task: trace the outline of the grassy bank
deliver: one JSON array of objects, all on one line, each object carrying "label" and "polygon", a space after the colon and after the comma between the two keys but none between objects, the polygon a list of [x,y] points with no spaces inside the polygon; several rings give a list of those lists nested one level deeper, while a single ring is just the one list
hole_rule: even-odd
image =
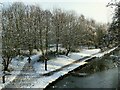
[{"label": "grassy bank", "polygon": [[107,70],[111,68],[117,67],[117,62],[114,60],[116,59],[110,56],[115,54],[115,51],[111,52],[110,54],[108,54],[101,58],[96,58],[92,60],[87,64],[89,65],[87,65],[78,71],[81,73],[87,73],[92,74],[93,73],[102,71]]}]

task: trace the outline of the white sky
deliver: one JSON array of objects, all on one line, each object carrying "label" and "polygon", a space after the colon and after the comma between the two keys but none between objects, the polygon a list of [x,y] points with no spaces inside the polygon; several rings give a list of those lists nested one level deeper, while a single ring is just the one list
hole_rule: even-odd
[{"label": "white sky", "polygon": [[27,0],[29,1],[25,0],[0,0],[0,2],[16,2],[14,1],[21,2],[19,1],[31,4],[38,4],[36,5],[40,4],[41,8],[46,9],[50,9],[50,10],[54,8],[60,8],[66,10],[73,10],[78,14],[82,14],[87,18],[91,18],[97,21],[97,22],[108,23],[106,22],[111,22],[112,14],[111,16],[112,12],[111,14],[112,9],[109,8],[111,7],[106,7],[107,3],[111,1],[112,0]]}]

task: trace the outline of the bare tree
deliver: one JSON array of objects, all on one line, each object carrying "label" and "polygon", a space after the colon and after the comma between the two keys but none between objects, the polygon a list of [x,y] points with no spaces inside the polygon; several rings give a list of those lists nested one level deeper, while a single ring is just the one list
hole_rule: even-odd
[{"label": "bare tree", "polygon": [[75,47],[73,47],[75,43],[74,40],[75,42],[75,37],[76,23],[76,19],[74,15],[74,12],[65,12],[67,13],[63,15],[65,15],[63,19],[63,20],[65,23],[64,24],[64,28],[62,32],[62,41],[63,39],[62,43],[63,45],[66,49],[67,50],[66,55],[68,55],[68,53]]},{"label": "bare tree", "polygon": [[14,45],[15,41],[14,43],[13,31],[14,33],[13,28],[14,24],[12,10],[11,8],[3,8],[2,13],[2,56],[3,62],[2,60],[3,68],[3,75],[4,73],[3,77],[2,81],[3,79],[3,83],[5,83],[5,71],[9,71],[9,65],[11,62],[12,58],[16,56],[15,47],[14,49]]},{"label": "bare tree", "polygon": [[120,26],[120,1],[114,0],[112,0],[110,3],[109,2],[107,6],[115,7],[114,13],[115,11],[112,22],[109,29],[110,42],[114,45],[112,46],[118,45],[120,42],[120,28],[119,30]]},{"label": "bare tree", "polygon": [[2,18],[3,16],[2,21],[2,55],[3,61],[4,71],[7,71],[8,70],[8,66],[12,59],[15,55],[14,41],[13,37],[14,39],[13,34],[13,26],[14,22],[13,24],[13,18],[12,9],[10,8],[8,9],[3,9],[2,12]]},{"label": "bare tree", "polygon": [[45,42],[45,49],[46,51],[45,52],[47,57],[48,52],[49,38],[49,33],[51,30],[52,22],[51,24],[52,18],[52,13],[50,11],[46,10],[44,12],[44,23],[43,21],[44,25],[44,32],[45,36],[44,34]]},{"label": "bare tree", "polygon": [[55,38],[56,50],[56,54],[58,54],[58,46],[60,43],[61,32],[63,28],[63,19],[64,21],[63,15],[63,11],[60,9],[55,9],[53,12],[53,21],[55,33]]}]

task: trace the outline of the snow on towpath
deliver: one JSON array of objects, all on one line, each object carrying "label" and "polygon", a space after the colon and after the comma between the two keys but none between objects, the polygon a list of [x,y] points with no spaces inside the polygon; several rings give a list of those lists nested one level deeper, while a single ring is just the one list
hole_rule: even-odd
[{"label": "snow on towpath", "polygon": [[[48,71],[45,71],[44,68],[44,63],[40,63],[40,61],[38,64],[38,62],[30,64],[27,63],[27,57],[25,60],[23,65],[24,67],[21,72],[21,74],[20,71],[16,71],[19,72],[20,74],[16,77],[16,75],[11,77],[14,77],[14,81],[12,78],[11,82],[12,83],[10,83],[4,87],[11,88],[11,87],[14,88],[19,88],[34,87],[35,85],[31,83],[36,83],[34,82],[38,83],[36,82],[42,83],[42,84],[38,86],[45,87],[46,87],[47,83],[48,85],[50,81],[51,83],[53,79],[53,81],[55,80],[60,76],[65,74],[69,72],[68,71],[72,70],[74,69],[74,68],[70,66],[68,67],[63,68],[66,69],[64,70],[60,70],[62,71],[56,72],[59,74],[55,75],[57,74],[54,74],[50,77],[42,76],[42,74],[48,73],[52,71],[54,71],[58,69],[63,67],[64,66],[68,65],[72,63],[78,59],[80,59],[86,57],[84,56],[83,55],[83,51],[85,55],[86,52],[88,52],[87,54],[91,55],[97,53],[101,50],[94,50],[93,49],[91,53],[89,50],[85,51],[86,50],[82,51],[82,54],[80,51],[80,54],[76,54],[77,58],[77,59],[71,59],[71,58],[76,56],[71,56],[67,57],[63,55],[60,56],[48,61]],[[34,62],[39,59],[39,56],[41,55],[35,55],[31,57],[32,61],[33,62]],[[77,63],[77,67],[80,66],[80,64],[83,64],[81,63],[79,64],[78,65]],[[76,65],[75,63],[73,66],[76,67]],[[45,81],[45,77],[47,80],[48,81]],[[55,77],[54,78],[54,79],[51,78]],[[46,85],[41,85],[44,84]],[[94,51],[94,53],[92,52]],[[67,70],[66,72],[65,70],[66,70]],[[48,77],[49,79],[47,79]],[[14,73],[15,75],[15,72]]]},{"label": "snow on towpath", "polygon": [[[27,58],[24,58],[23,60],[17,60],[17,58],[13,58],[13,60],[11,62],[9,66],[12,67],[14,70],[10,73],[11,75],[4,76],[7,78],[5,79],[6,83],[3,84],[2,82],[2,72],[1,72],[1,74],[0,74],[0,89],[3,88],[8,84],[11,83],[16,77],[17,75],[20,74],[20,72],[27,61]],[[2,71],[2,70],[1,71]]]},{"label": "snow on towpath", "polygon": [[[45,88],[51,83],[60,77],[75,69],[76,68],[77,68],[82,65],[86,64],[88,62],[84,62],[87,61],[87,60],[92,58],[92,56],[91,57],[86,58],[82,60],[79,62],[72,64],[69,66],[61,69],[60,71],[53,74],[49,76],[42,76],[41,78],[37,79],[37,81],[31,84],[33,85],[29,86],[27,87],[29,88]],[[91,53],[91,55],[95,55],[94,54],[96,55],[99,54],[100,50],[99,49],[95,50],[89,51],[91,50],[84,51],[88,53],[86,54],[89,54],[89,57]],[[104,53],[103,51],[104,54],[109,53],[117,48],[117,47],[114,48],[109,50]],[[81,55],[81,51],[80,54],[76,53],[78,54],[76,55],[78,60],[79,59],[81,58],[81,57],[85,57],[83,56],[80,57],[78,58],[78,55],[79,56]],[[63,63],[62,61],[59,61],[59,63],[62,62]],[[56,63],[55,67],[57,65]],[[75,57],[74,55],[73,57]],[[67,62],[63,62],[65,63]]]},{"label": "snow on towpath", "polygon": [[109,53],[116,49],[117,48],[118,48],[118,46],[113,48],[102,53],[102,52],[95,55],[92,56],[94,57],[100,57],[104,56],[104,55]]},{"label": "snow on towpath", "polygon": [[[48,84],[56,80],[56,79],[58,79],[59,77],[62,76],[68,73],[69,71],[73,70],[81,65],[82,65],[86,63],[85,61],[89,58],[90,59],[90,57],[87,58],[87,59],[84,59],[82,60],[82,58],[86,57],[86,56],[90,56],[96,54],[100,52],[100,49],[95,49],[93,50],[92,48],[91,50],[84,50],[79,53],[77,53],[75,54],[75,53],[71,53],[69,54],[69,57],[66,57],[66,56],[62,55],[59,56],[60,56],[55,58],[55,59],[50,60],[47,62],[48,64],[47,66],[48,66],[48,70],[46,71],[44,70],[44,63],[40,62],[31,63],[31,64],[26,63],[24,67],[20,74],[17,76],[15,80],[13,80],[14,81],[7,85],[6,87],[9,87],[9,88],[12,87],[13,88],[45,88]],[[55,72],[55,73],[49,76],[43,76],[43,74],[51,72],[61,68],[62,69],[60,71]],[[34,58],[32,58],[33,61],[36,61],[37,59],[39,59],[39,55],[38,56],[34,56]],[[78,60],[81,59],[81,61],[73,64],[71,64],[72,63]],[[70,66],[67,66],[67,65],[71,64]],[[64,66],[67,66],[67,67],[64,67]],[[64,68],[62,68],[63,66]]]},{"label": "snow on towpath", "polygon": [[58,72],[55,73],[50,76],[41,76],[41,78],[38,78],[35,82],[31,84],[31,86],[26,87],[28,88],[45,88],[51,83],[56,80],[60,77],[63,76],[69,72],[75,69],[76,68],[77,68],[81,65],[83,65],[87,63],[88,62],[77,62],[79,63],[75,63],[69,66],[64,68]]},{"label": "snow on towpath", "polygon": [[15,88],[24,88],[31,85],[31,83],[35,82],[36,79],[37,81],[37,75],[34,73],[36,73],[33,68],[32,65],[33,64],[26,63],[22,70],[21,71],[21,72],[12,82],[5,86],[5,88],[12,88],[10,87]]},{"label": "snow on towpath", "polygon": [[[25,59],[21,59],[18,57],[15,58],[14,57],[10,64],[11,65],[9,66],[13,68],[13,71],[9,73],[12,75],[8,75],[4,77],[6,77],[6,81],[5,79],[6,83],[3,84],[2,81],[2,71],[0,74],[0,89],[5,87],[7,85],[13,82],[13,80],[14,80],[18,77],[16,76],[20,74],[22,69],[24,69],[22,68],[28,64],[25,64],[29,61],[27,61],[28,57],[23,58]],[[40,55],[34,55],[31,57],[33,60],[38,59],[38,56]]]}]

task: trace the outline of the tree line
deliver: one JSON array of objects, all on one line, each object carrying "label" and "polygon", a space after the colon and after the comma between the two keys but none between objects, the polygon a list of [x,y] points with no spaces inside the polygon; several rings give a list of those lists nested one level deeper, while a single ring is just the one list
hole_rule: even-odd
[{"label": "tree line", "polygon": [[104,47],[108,45],[107,40],[108,40],[106,36],[108,35],[107,27],[106,24],[97,23],[96,21],[92,19],[88,19],[83,15],[78,15],[73,11],[67,11],[59,9],[53,9],[52,11],[48,10],[44,10],[39,7],[40,6],[34,5],[26,5],[20,2],[16,2],[6,7],[2,8],[2,55],[4,67],[4,70],[7,70],[9,64],[13,57],[14,57],[21,54],[20,51],[23,50],[29,50],[29,57],[32,53],[33,49],[36,49],[41,51],[44,58],[46,58],[49,52],[49,45],[51,44],[55,44],[56,48],[55,54],[58,55],[59,53],[59,44],[61,44],[63,48],[67,49],[66,50],[65,55],[69,55],[69,52],[74,51],[81,46],[95,46],[95,48],[100,48]]},{"label": "tree line", "polygon": [[120,45],[120,1],[113,0],[112,2],[111,0],[110,4],[109,2],[107,6],[111,7],[115,7],[114,14],[113,19],[112,17],[112,22],[108,30],[110,39],[109,38],[110,43],[112,43],[116,45]]}]

